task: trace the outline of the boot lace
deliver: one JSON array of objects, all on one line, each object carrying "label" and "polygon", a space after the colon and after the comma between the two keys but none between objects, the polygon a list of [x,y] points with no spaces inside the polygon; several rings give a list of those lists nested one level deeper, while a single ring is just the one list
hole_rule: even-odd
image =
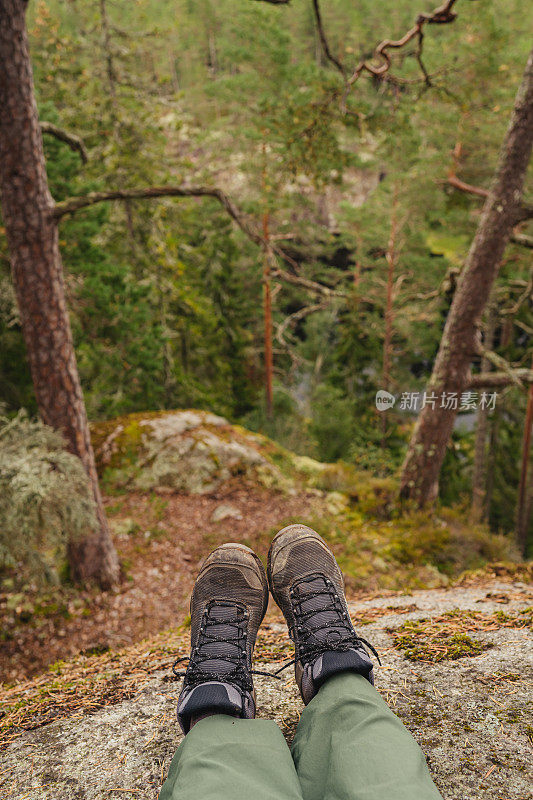
[{"label": "boot lace", "polygon": [[[250,669],[248,665],[247,650],[247,632],[249,613],[243,604],[212,601],[206,605],[203,612],[197,641],[189,656],[178,658],[171,667],[175,677],[185,677],[188,686],[193,687],[208,680],[229,683],[243,692],[249,692],[253,690],[252,674],[260,674],[275,677],[270,673]],[[213,614],[213,608],[225,608],[233,611],[233,615],[222,619]],[[220,668],[216,670],[211,667],[204,668],[205,663],[214,661],[226,663],[230,668],[226,671]],[[217,652],[206,646],[214,643],[220,643],[233,645],[222,652]],[[188,660],[186,670],[178,670],[178,665]],[[225,632],[222,636],[217,630],[223,624]]]},{"label": "boot lace", "polygon": [[[298,660],[305,664],[310,663],[325,652],[330,650],[341,651],[360,648],[365,644],[382,665],[376,649],[366,640],[355,632],[350,617],[331,580],[322,574],[314,574],[307,576],[293,585],[290,590],[289,594],[295,625],[288,631],[296,646],[296,658],[277,670],[276,675]],[[335,629],[335,641],[328,641],[328,636],[322,637],[318,634],[331,628]],[[322,601],[305,610],[303,605],[316,598]],[[313,589],[312,584],[319,579],[324,585]],[[336,618],[324,618],[324,612],[332,612]]]}]

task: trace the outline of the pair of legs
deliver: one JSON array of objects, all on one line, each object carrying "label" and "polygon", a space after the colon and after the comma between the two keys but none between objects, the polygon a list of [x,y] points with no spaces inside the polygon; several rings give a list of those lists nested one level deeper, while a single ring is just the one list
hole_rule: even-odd
[{"label": "pair of legs", "polygon": [[[437,800],[441,797],[429,775],[424,756],[411,735],[373,687],[373,665],[353,627],[347,609],[340,570],[326,543],[311,529],[297,525],[283,530],[275,537],[269,553],[268,580],[256,555],[239,544],[219,547],[207,559],[196,582],[191,601],[191,654],[178,704],[178,719],[186,735],[176,752],[159,800],[315,800]],[[256,719],[251,665],[256,633],[266,609],[269,588],[286,619],[295,647],[295,676],[305,705],[290,752],[276,723]]]}]

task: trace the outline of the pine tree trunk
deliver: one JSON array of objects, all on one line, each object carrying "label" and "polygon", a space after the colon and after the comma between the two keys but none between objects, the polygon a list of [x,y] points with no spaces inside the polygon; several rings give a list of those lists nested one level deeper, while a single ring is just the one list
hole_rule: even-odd
[{"label": "pine tree trunk", "polygon": [[[487,441],[489,430],[489,410],[486,404],[478,406],[476,425],[476,434],[474,452],[474,465],[472,483],[472,499],[471,514],[473,522],[486,518],[487,509],[486,500],[487,478]],[[489,310],[484,333],[484,345],[487,350],[492,350],[493,346],[496,321],[496,309],[492,305]],[[491,362],[484,356],[481,361],[481,373],[488,373],[491,369]]]},{"label": "pine tree trunk", "polygon": [[25,23],[26,2],[22,0],[0,0],[0,188],[3,218],[8,239],[13,277],[21,318],[22,327],[38,406],[43,421],[64,435],[69,450],[81,459],[91,484],[96,503],[99,527],[81,540],[69,543],[69,559],[73,578],[83,581],[97,580],[104,588],[118,581],[118,560],[111,540],[99,489],[86,412],[79,379],[66,303],[57,227],[53,217],[54,202],[49,191],[34,90]]},{"label": "pine tree trunk", "polygon": [[[489,194],[452,303],[427,391],[440,396],[442,392],[456,392],[460,396],[469,380],[471,360],[477,349],[480,320],[489,297],[510,234],[518,219],[524,181],[530,158],[533,139],[533,50],[529,57],[522,82],[516,98],[510,125],[507,132],[494,181]],[[414,499],[421,507],[437,497],[439,474],[458,410],[451,408],[440,408],[437,402],[434,409],[428,403],[420,413],[408,449],[401,473],[401,496]]]},{"label": "pine tree trunk", "polygon": [[[388,392],[390,388],[390,375],[392,356],[392,335],[394,311],[393,304],[393,296],[394,274],[398,258],[397,247],[398,225],[397,213],[398,197],[398,188],[396,182],[394,186],[391,219],[391,226],[386,255],[387,269],[386,295],[385,314],[385,325],[383,347],[382,388]],[[386,448],[387,414],[382,413],[382,448]]]},{"label": "pine tree trunk", "polygon": [[269,250],[269,215],[266,211],[263,216],[263,234],[266,244],[264,255],[264,269],[263,274],[264,296],[264,322],[265,378],[266,415],[269,420],[273,418],[273,360],[272,337],[272,302],[270,268],[270,262],[271,254]]},{"label": "pine tree trunk", "polygon": [[530,519],[529,513],[530,509],[530,500],[528,488],[528,473],[530,458],[530,452],[531,438],[533,423],[533,383],[529,388],[527,405],[524,426],[521,468],[518,497],[517,518],[517,544],[523,556],[527,556],[528,542],[528,530]]}]

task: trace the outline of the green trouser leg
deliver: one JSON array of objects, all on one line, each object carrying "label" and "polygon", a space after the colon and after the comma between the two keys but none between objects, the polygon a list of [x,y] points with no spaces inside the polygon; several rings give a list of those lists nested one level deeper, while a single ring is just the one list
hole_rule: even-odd
[{"label": "green trouser leg", "polygon": [[292,748],[292,754],[300,782],[304,800],[443,800],[431,779],[423,753],[408,731],[369,682],[360,675],[347,672],[330,677],[302,713]]},{"label": "green trouser leg", "polygon": [[199,721],[186,736],[180,745],[172,761],[167,779],[162,788],[159,800],[302,800],[299,782],[290,753],[280,729],[272,720],[244,720],[224,715],[214,715]]},{"label": "green trouser leg", "polygon": [[292,748],[292,759],[280,730],[274,722],[266,720],[243,720],[223,715],[207,717],[196,724],[181,743],[173,760],[158,800],[442,800],[431,778],[422,752],[410,734],[370,683],[360,675],[346,672],[329,678],[302,713]]}]

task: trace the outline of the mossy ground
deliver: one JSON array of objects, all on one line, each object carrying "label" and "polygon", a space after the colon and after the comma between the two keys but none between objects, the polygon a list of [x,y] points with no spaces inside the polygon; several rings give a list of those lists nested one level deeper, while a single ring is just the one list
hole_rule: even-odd
[{"label": "mossy ground", "polygon": [[[190,617],[181,626],[122,650],[99,653],[86,653],[68,662],[59,661],[49,667],[47,672],[35,679],[9,687],[0,685],[0,751],[26,731],[39,727],[59,718],[79,714],[93,713],[99,709],[126,700],[142,689],[153,673],[162,670],[166,672],[165,681],[178,680],[172,675],[171,668],[175,660],[188,654]],[[292,647],[286,634],[279,624],[276,630],[265,624],[258,634],[256,654],[265,663],[276,662],[289,658]]]},{"label": "mossy ground", "polygon": [[476,631],[485,633],[495,631],[503,627],[510,627],[519,629],[532,628],[532,608],[526,608],[517,613],[511,614],[499,611],[488,614],[481,612],[455,610],[431,619],[408,620],[398,628],[388,630],[393,636],[394,646],[403,652],[406,657],[412,661],[435,662],[475,656],[492,647],[492,643],[472,638],[469,634]]},{"label": "mossy ground", "polygon": [[436,512],[412,511],[387,517],[381,510],[364,512],[356,501],[342,514],[330,517],[315,518],[309,521],[333,546],[349,587],[354,590],[373,588],[387,589],[432,588],[445,585],[457,578],[466,570],[473,570],[485,567],[490,562],[514,562],[515,555],[513,547],[507,538],[493,535],[483,526],[470,525],[467,514],[458,509],[440,509]]},{"label": "mossy ground", "polygon": [[[376,687],[422,745],[445,798],[483,797],[490,788],[494,797],[522,798],[523,772],[527,759],[525,748],[532,730],[527,724],[527,676],[525,669],[526,637],[531,626],[532,610],[525,602],[532,595],[523,583],[490,582],[473,587],[417,592],[410,596],[372,594],[349,605],[356,625],[366,624],[364,635],[375,644],[383,659],[376,676]],[[157,762],[158,790],[180,738],[175,719],[175,707],[179,686],[170,672],[175,658],[187,655],[189,644],[189,619],[184,624],[126,648],[81,656],[53,665],[45,674],[11,687],[0,687],[0,746],[11,777],[2,788],[12,791],[11,780],[19,795],[32,798],[73,798],[88,776],[102,791],[130,792],[143,800],[154,800],[146,784],[147,762]],[[290,741],[302,709],[290,669],[281,681],[256,675],[259,717],[275,719]],[[260,631],[255,653],[256,662],[270,670],[292,656],[292,647],[278,610],[271,608]],[[395,645],[395,637],[410,631],[417,639],[416,664],[404,660],[412,654]],[[35,759],[35,787],[24,768],[26,756]],[[479,635],[490,638],[492,648],[475,647]],[[128,726],[119,753],[116,748],[123,726]],[[409,615],[409,623],[391,628],[404,615]],[[479,792],[472,794],[469,781],[472,777]],[[502,789],[519,782],[515,793]],[[442,656],[443,640],[449,652]],[[440,654],[430,652],[430,642]],[[143,762],[132,766],[132,757]]]}]

